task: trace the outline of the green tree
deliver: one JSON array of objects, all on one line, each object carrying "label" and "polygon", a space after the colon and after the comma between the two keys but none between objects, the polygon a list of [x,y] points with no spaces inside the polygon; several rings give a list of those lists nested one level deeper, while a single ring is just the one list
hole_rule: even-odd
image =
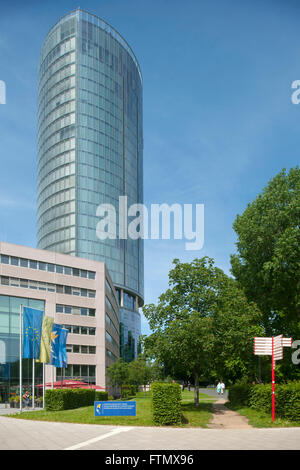
[{"label": "green tree", "polygon": [[151,365],[146,362],[146,360],[142,359],[143,358],[139,357],[135,360],[128,364],[129,378],[128,377],[129,383],[129,384],[136,385],[136,387],[138,387],[142,385],[145,386],[150,383],[150,382],[152,378],[152,374]]},{"label": "green tree", "polygon": [[162,380],[162,371],[160,366],[157,361],[150,361],[145,358],[141,355],[136,358],[136,360],[129,363],[128,366],[128,384],[137,386],[135,387],[143,386],[145,387],[153,381]]},{"label": "green tree", "polygon": [[128,382],[129,376],[128,363],[119,358],[119,359],[106,369],[106,373],[109,379],[110,384],[113,388],[114,387],[120,388],[123,384],[127,384]]},{"label": "green tree", "polygon": [[224,274],[219,268],[215,267],[212,259],[205,257],[189,263],[180,263],[178,259],[173,262],[175,266],[169,273],[169,289],[159,297],[159,301],[157,305],[152,304],[144,306],[143,310],[153,334],[144,340],[145,349],[150,354],[165,364],[168,370],[176,377],[184,375],[193,377],[195,385],[195,404],[199,404],[199,380],[200,376],[210,377],[216,374],[221,374],[223,378],[230,376],[236,378],[252,372],[254,360],[253,355],[253,336],[262,334],[262,329],[259,325],[260,313],[255,304],[249,304],[244,294],[238,287],[236,282]]},{"label": "green tree", "polygon": [[282,333],[293,336],[300,334],[300,168],[296,167],[288,172],[284,170],[274,177],[264,189],[246,209],[243,214],[236,217],[233,227],[238,237],[237,246],[237,253],[231,256],[232,273],[250,300],[255,301],[263,313],[263,318],[266,334]]}]

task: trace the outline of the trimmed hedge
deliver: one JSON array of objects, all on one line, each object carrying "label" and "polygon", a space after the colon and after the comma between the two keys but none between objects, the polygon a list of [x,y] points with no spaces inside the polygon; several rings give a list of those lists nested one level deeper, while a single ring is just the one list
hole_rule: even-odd
[{"label": "trimmed hedge", "polygon": [[108,393],[87,389],[79,389],[56,389],[46,390],[45,399],[45,406],[47,411],[57,411],[80,408],[80,407],[91,406],[94,404],[94,401],[106,401],[108,398]]},{"label": "trimmed hedge", "polygon": [[170,425],[181,424],[181,388],[179,384],[174,383],[152,383],[151,387],[152,403],[152,410],[153,420],[155,425]]},{"label": "trimmed hedge", "polygon": [[[254,409],[268,413],[268,414],[272,412],[272,384],[267,384],[265,385],[258,385],[254,386],[249,399],[249,406]],[[275,399],[278,394],[278,386],[276,386],[276,390]]]},{"label": "trimmed hedge", "polygon": [[229,387],[228,394],[228,398],[230,402],[234,405],[243,406],[249,406],[249,402],[252,388],[253,386],[249,384],[243,384],[245,383],[241,384],[236,384],[232,386]]},{"label": "trimmed hedge", "polygon": [[95,397],[94,401],[108,401],[108,392],[102,391],[95,391]]},{"label": "trimmed hedge", "polygon": [[300,421],[300,382],[291,382],[291,383],[278,386],[279,394],[276,393],[277,385],[275,389],[276,409],[276,414],[278,409],[281,416],[289,420],[294,421]]},{"label": "trimmed hedge", "polygon": [[[229,400],[231,404],[236,405],[248,406],[259,411],[262,411],[268,414],[271,414],[272,408],[272,384],[263,385],[237,384],[230,387],[229,392]],[[275,410],[276,416],[293,421],[300,421],[300,381],[296,382],[291,382],[287,384],[279,384],[275,386]]]}]

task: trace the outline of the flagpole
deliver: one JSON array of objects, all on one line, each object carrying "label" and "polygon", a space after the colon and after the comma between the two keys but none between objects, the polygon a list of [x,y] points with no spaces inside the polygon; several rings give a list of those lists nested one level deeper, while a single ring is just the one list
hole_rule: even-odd
[{"label": "flagpole", "polygon": [[23,397],[22,392],[22,337],[23,331],[22,333],[23,313],[23,306],[24,305],[20,304],[20,346],[19,363],[20,361],[19,368],[19,385],[20,391],[19,389],[20,399],[20,413],[22,413],[22,401]]},{"label": "flagpole", "polygon": [[35,340],[34,338],[33,345],[33,351],[32,368],[32,409],[34,409],[35,405],[34,395],[35,389],[34,391],[35,379],[35,349],[36,345]]},{"label": "flagpole", "polygon": [[45,407],[45,363],[43,363],[43,410]]},{"label": "flagpole", "polygon": [[35,405],[34,395],[35,375],[35,360],[33,357],[32,370],[32,409],[34,409]]},{"label": "flagpole", "polygon": [[36,344],[35,339],[34,337],[33,346],[33,351],[32,368],[32,409],[34,409],[35,405],[35,401],[34,397],[35,393],[34,387],[35,383],[35,352]]}]

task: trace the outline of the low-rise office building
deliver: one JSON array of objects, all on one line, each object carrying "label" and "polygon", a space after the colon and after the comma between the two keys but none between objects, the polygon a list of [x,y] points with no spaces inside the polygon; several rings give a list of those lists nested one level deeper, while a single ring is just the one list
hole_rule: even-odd
[{"label": "low-rise office building", "polygon": [[[31,307],[45,311],[45,315],[53,317],[55,322],[62,325],[69,330],[67,341],[68,365],[66,369],[54,369],[54,380],[77,378],[106,388],[106,368],[119,357],[120,345],[120,327],[118,299],[108,271],[104,263],[48,251],[8,243],[0,242],[0,400],[4,402],[19,384],[19,361],[20,305]],[[31,375],[32,361],[24,359],[23,372],[23,385],[31,385]],[[52,379],[52,366],[45,365],[45,380],[49,383]],[[36,383],[40,382],[42,369],[37,363]]]}]

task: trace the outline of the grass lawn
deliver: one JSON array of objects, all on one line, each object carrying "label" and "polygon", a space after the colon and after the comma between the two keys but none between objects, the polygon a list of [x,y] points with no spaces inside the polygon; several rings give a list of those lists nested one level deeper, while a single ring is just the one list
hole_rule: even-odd
[{"label": "grass lawn", "polygon": [[[139,393],[137,397],[133,399],[136,403],[137,411],[137,416],[113,417],[94,417],[94,406],[78,408],[79,409],[60,411],[46,411],[42,410],[36,411],[22,412],[22,414],[8,415],[10,417],[18,419],[39,420],[44,421],[67,422],[87,424],[94,424],[144,426],[155,426],[152,420],[151,405],[151,399],[148,393],[145,397],[144,393]],[[193,392],[189,392],[185,389],[182,395],[182,423],[179,427],[206,427],[211,418],[211,405],[214,400],[210,396],[203,394],[199,394],[200,402],[199,406],[195,407],[193,403],[194,396]]]},{"label": "grass lawn", "polygon": [[244,416],[248,419],[250,425],[254,427],[260,428],[281,427],[300,427],[300,422],[294,422],[283,419],[275,416],[275,420],[273,423],[271,413],[267,414],[263,412],[255,410],[249,407],[235,406],[226,403],[225,406],[234,411],[235,411]]}]

